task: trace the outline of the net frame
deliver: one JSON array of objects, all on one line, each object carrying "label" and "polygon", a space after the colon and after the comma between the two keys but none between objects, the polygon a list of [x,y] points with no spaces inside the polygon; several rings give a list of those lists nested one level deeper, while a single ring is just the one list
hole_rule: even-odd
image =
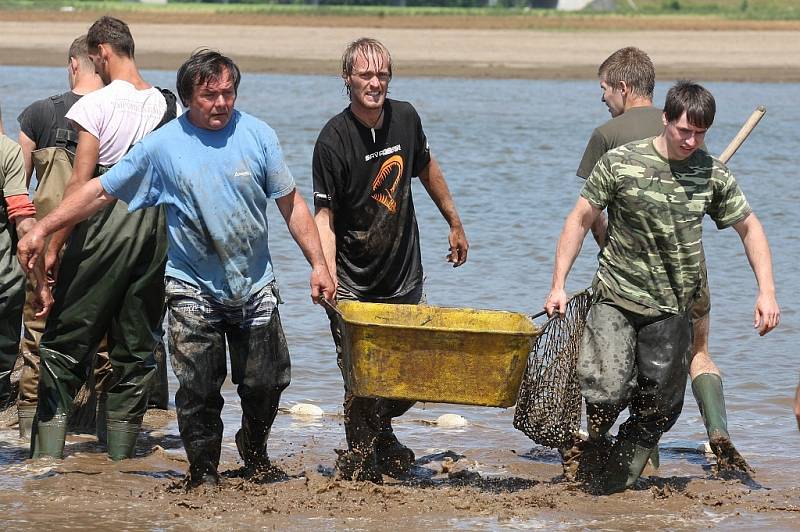
[{"label": "net frame", "polygon": [[524,433],[537,444],[562,450],[571,446],[575,435],[580,428],[582,400],[577,373],[577,363],[581,340],[591,302],[591,291],[587,289],[572,296],[567,303],[565,312],[562,317],[555,316],[548,319],[542,327],[529,355],[526,369],[519,392],[513,422],[513,426]]}]

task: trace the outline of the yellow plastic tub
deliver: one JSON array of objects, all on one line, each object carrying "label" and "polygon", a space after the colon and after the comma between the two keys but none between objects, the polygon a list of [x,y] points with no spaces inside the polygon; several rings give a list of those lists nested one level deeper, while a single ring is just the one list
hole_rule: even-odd
[{"label": "yellow plastic tub", "polygon": [[341,314],[345,371],[348,388],[357,396],[501,407],[508,407],[515,404],[528,356],[538,331],[533,322],[523,314],[502,311],[450,308],[421,305],[397,305],[341,301],[338,306]]}]

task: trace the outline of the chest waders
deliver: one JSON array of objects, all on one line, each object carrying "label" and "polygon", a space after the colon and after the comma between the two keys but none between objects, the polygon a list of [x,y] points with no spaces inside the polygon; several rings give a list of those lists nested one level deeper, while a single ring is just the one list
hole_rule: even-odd
[{"label": "chest waders", "polygon": [[[71,176],[78,139],[77,134],[65,116],[69,109],[62,93],[50,97],[54,119],[51,130],[55,145],[42,147],[32,152],[32,161],[37,177],[37,185],[33,195],[37,219],[42,219],[61,203],[66,185]],[[30,438],[38,401],[38,391],[40,367],[39,346],[47,318],[36,318],[34,284],[31,276],[26,281],[25,305],[23,311],[23,336],[19,350],[23,361],[17,406],[20,438],[26,439]],[[111,368],[108,358],[106,343],[104,338],[95,359],[95,369],[73,404],[72,428],[95,433],[104,440],[105,423],[96,423],[97,413],[104,401],[98,396],[108,385],[111,375]],[[45,245],[45,251],[49,242],[49,238]]]},{"label": "chest waders", "polygon": [[[161,341],[161,324],[164,306],[164,276],[167,248],[166,217],[163,207],[152,207],[128,213],[125,202],[115,201],[75,227],[63,254],[54,295],[55,303],[49,316],[40,346],[41,366],[39,401],[31,442],[31,457],[51,456],[62,457],[70,407],[78,389],[88,376],[93,358],[103,337],[107,333],[108,350],[113,373],[107,393],[107,449],[112,461],[133,457],[137,437],[148,402],[148,387],[156,372],[155,350]],[[176,116],[175,96],[163,89],[168,109],[157,128]]]},{"label": "chest waders", "polygon": [[[39,367],[39,346],[47,318],[36,318],[34,285],[32,277],[27,278],[23,316],[23,334],[20,351],[23,361],[18,404],[19,432],[21,438],[29,438],[38,401]],[[32,152],[32,159],[38,182],[33,201],[36,207],[36,217],[40,220],[60,204],[67,183],[72,174],[76,136],[72,130],[56,128],[57,146],[39,149]],[[72,407],[73,411],[71,425],[80,429],[96,432],[100,438],[105,431],[105,425],[95,423],[97,409],[104,404],[103,392],[108,386],[111,376],[111,366],[109,362],[105,338],[103,338],[94,365],[94,370]]]},{"label": "chest waders", "polygon": [[[24,299],[24,274],[16,259],[16,230],[14,224],[9,222],[6,204],[4,198],[0,195],[0,409],[4,409],[11,398],[11,375],[17,358]],[[0,174],[0,186],[4,177]]]}]

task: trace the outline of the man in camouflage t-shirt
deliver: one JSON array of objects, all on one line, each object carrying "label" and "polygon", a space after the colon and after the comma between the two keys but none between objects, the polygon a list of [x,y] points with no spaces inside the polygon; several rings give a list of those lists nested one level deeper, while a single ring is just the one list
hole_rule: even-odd
[{"label": "man in camouflage t-shirt", "polygon": [[[613,118],[596,128],[592,133],[576,174],[583,179],[588,178],[597,163],[606,152],[633,141],[659,135],[664,131],[663,110],[655,108],[652,103],[655,80],[655,70],[649,56],[643,51],[634,47],[625,47],[614,52],[599,66],[598,73],[603,94],[602,99]],[[746,472],[751,470],[746,461],[736,449],[729,434],[721,373],[710,354],[708,341],[711,304],[706,272],[702,270],[702,280],[692,312],[693,330],[693,354],[690,360],[689,371],[693,393],[701,413],[711,449],[716,456],[718,469],[738,469]],[[605,240],[607,222],[602,212],[590,229],[601,248]],[[580,441],[565,457],[571,457],[564,462],[569,475],[576,458],[575,451],[579,452],[583,445]],[[702,144],[699,149],[706,150]]]},{"label": "man in camouflage t-shirt", "polygon": [[[699,148],[715,114],[714,97],[700,85],[682,80],[668,91],[664,112],[665,131],[659,136],[627,144],[605,154],[589,176],[575,207],[567,219],[559,241],[551,291],[544,307],[551,313],[564,311],[567,297],[563,287],[570,268],[591,225],[604,208],[608,209],[608,231],[594,283],[595,299],[582,341],[578,370],[583,395],[588,405],[590,442],[609,453],[605,468],[594,480],[600,489],[607,492],[621,491],[635,483],[662,434],[671,428],[681,412],[692,340],[691,307],[700,283],[702,252],[702,217],[708,213],[720,228],[733,226],[741,237],[760,288],[756,306],[756,323],[762,336],[778,325],[780,313],[775,296],[770,253],[763,229],[728,168]],[[617,440],[612,444],[608,433],[620,412],[628,406],[632,415],[620,427]]]}]

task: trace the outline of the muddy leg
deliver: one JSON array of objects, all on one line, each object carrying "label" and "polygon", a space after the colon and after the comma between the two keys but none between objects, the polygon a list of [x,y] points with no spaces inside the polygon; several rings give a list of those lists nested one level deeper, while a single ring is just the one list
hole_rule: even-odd
[{"label": "muddy leg", "polygon": [[169,329],[169,349],[173,370],[179,383],[175,399],[179,430],[189,461],[189,486],[203,483],[218,484],[218,468],[223,428],[221,417],[223,401],[220,391],[227,373],[224,334],[218,317],[210,309],[207,301],[203,300],[197,288],[173,279],[167,279],[167,297]]}]

